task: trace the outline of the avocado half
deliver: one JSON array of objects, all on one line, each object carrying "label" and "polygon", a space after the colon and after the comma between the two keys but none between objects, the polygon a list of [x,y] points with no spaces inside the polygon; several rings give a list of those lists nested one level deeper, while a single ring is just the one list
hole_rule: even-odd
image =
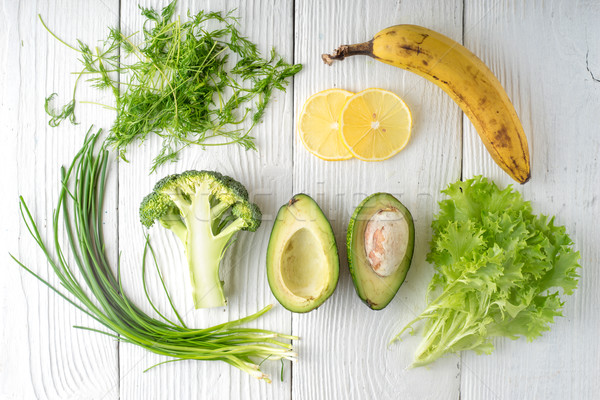
[{"label": "avocado half", "polygon": [[337,285],[339,273],[339,258],[335,239],[331,225],[316,202],[306,194],[297,194],[281,207],[277,215],[271,234],[267,251],[267,276],[270,287],[277,300],[287,309],[293,312],[302,313],[310,311],[320,306],[326,299],[330,297]]},{"label": "avocado half", "polygon": [[385,193],[376,193],[365,198],[355,210],[348,225],[347,240],[348,264],[357,294],[371,309],[380,310],[387,306],[393,298],[404,281],[410,266],[414,250],[414,225],[412,217],[407,208],[391,194]]}]

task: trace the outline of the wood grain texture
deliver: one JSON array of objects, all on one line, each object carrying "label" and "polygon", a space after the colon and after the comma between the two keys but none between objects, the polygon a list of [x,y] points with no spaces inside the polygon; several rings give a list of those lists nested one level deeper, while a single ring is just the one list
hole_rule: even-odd
[{"label": "wood grain texture", "polygon": [[[378,87],[395,92],[406,101],[413,115],[413,135],[407,147],[392,159],[377,163],[366,163],[355,159],[341,162],[325,162],[307,153],[298,138],[294,137],[294,192],[306,192],[317,201],[332,224],[341,258],[339,285],[331,299],[318,309],[306,315],[293,315],[293,333],[301,337],[298,347],[300,359],[293,369],[293,397],[299,399],[336,399],[395,398],[399,395],[409,398],[454,399],[459,397],[458,357],[443,360],[428,369],[407,370],[420,337],[407,337],[401,343],[388,347],[388,342],[409,321],[422,310],[425,304],[425,288],[432,275],[432,268],[424,261],[429,242],[431,217],[439,197],[439,191],[447,182],[460,178],[461,139],[461,111],[439,88],[418,76],[364,57],[353,57],[328,67],[321,62],[319,54],[331,51],[339,45],[367,41],[382,28],[401,23],[410,23],[428,26],[460,41],[462,32],[462,2],[404,2],[382,1],[365,3],[303,1],[296,2],[295,19],[296,29],[295,60],[306,65],[305,70],[295,79],[295,108],[297,116],[306,98],[315,92],[334,87],[356,92],[371,87]],[[354,209],[364,197],[378,191],[392,193],[410,209],[415,220],[416,244],[412,267],[396,298],[383,311],[375,312],[364,305],[355,293],[346,262],[345,238],[348,221]]]},{"label": "wood grain texture", "polygon": [[[600,278],[598,267],[600,252],[597,242],[599,231],[595,218],[600,212],[598,156],[600,149],[600,114],[600,83],[593,79],[593,71],[600,71],[600,5],[596,2],[489,2],[467,1],[465,12],[465,44],[486,62],[504,85],[521,119],[530,144],[532,167],[531,182],[517,188],[533,205],[535,211],[556,216],[557,223],[565,225],[583,258],[579,289],[566,300],[564,318],[558,318],[550,331],[534,342],[502,340],[496,342],[496,351],[490,356],[463,355],[461,391],[463,399],[500,398],[596,398],[600,389],[598,378],[600,372],[598,332],[600,328],[600,317],[597,311],[599,300],[597,288]],[[469,122],[465,119],[464,177],[483,174],[503,185],[513,183],[490,159]]]},{"label": "wood grain texture", "polygon": [[17,152],[18,136],[20,129],[19,115],[21,84],[21,71],[20,67],[21,49],[19,38],[21,34],[18,24],[13,21],[18,20],[19,8],[17,3],[8,4],[4,3],[1,9],[0,44],[0,85],[4,90],[4,95],[0,99],[0,115],[4,123],[3,144],[0,148],[0,168],[5,185],[4,196],[0,197],[0,208],[4,210],[2,228],[0,232],[0,247],[3,270],[3,277],[0,281],[0,348],[4,354],[0,359],[0,398],[18,398],[19,394],[34,397],[30,382],[30,363],[28,358],[27,321],[27,306],[22,284],[22,274],[7,253],[17,251],[19,246],[18,173],[16,166],[19,159]]},{"label": "wood grain texture", "polygon": [[[156,246],[168,285],[177,307],[191,325],[200,327],[209,326],[248,315],[275,301],[268,286],[265,271],[265,252],[276,208],[291,196],[292,86],[287,93],[275,93],[262,123],[256,126],[252,133],[257,139],[258,152],[248,151],[236,146],[216,147],[205,151],[195,146],[183,153],[180,162],[162,167],[154,174],[148,175],[150,161],[160,148],[158,138],[152,138],[142,147],[132,146],[128,154],[131,163],[119,166],[120,246],[123,253],[126,287],[139,304],[146,304],[140,281],[140,263],[144,232],[138,219],[139,204],[158,179],[168,174],[193,169],[215,170],[235,178],[246,186],[252,199],[263,211],[263,224],[256,233],[240,232],[235,243],[230,247],[221,265],[221,276],[224,281],[228,304],[227,308],[197,310],[193,308],[187,263],[179,240],[170,232],[161,227],[153,227],[150,231],[152,241]],[[180,362],[167,364],[142,374],[144,369],[164,359],[132,346],[122,345],[120,354],[121,398],[169,399],[285,399],[291,396],[291,369],[288,362],[284,367],[284,382],[279,381],[281,364],[266,362],[261,366],[273,379],[271,386],[221,362]],[[258,45],[261,52],[267,55],[273,45],[289,62],[292,58],[293,18],[291,3],[283,2],[278,4],[259,1],[223,1],[207,2],[179,1],[178,6],[179,14],[184,15],[189,8],[193,14],[201,9],[219,11],[238,10],[241,32]],[[255,322],[254,326],[286,333],[291,332],[291,315],[281,307],[277,307]],[[138,29],[142,22],[137,1],[122,1],[122,28],[129,32]],[[168,304],[155,278],[149,290],[164,310],[168,309]],[[144,6],[160,7],[163,2],[143,2]]]},{"label": "wood grain texture", "polygon": [[[0,161],[5,191],[1,201],[0,252],[4,266],[0,289],[0,399],[363,399],[412,398],[446,399],[595,398],[600,390],[598,290],[600,251],[597,241],[600,231],[594,217],[600,214],[599,163],[600,127],[600,7],[597,1],[442,1],[390,0],[206,1],[180,0],[178,10],[183,17],[185,11],[238,9],[242,31],[266,54],[273,45],[288,60],[305,64],[285,94],[277,92],[263,122],[254,129],[258,153],[234,147],[186,150],[179,161],[148,176],[151,160],[161,146],[155,138],[129,150],[130,163],[115,163],[109,177],[104,228],[113,266],[120,251],[127,293],[150,313],[140,282],[144,232],[138,220],[138,204],[161,176],[190,169],[214,169],[240,180],[263,211],[263,226],[255,233],[242,232],[221,263],[229,307],[209,310],[193,310],[186,261],[177,238],[160,227],[149,231],[175,304],[192,326],[207,326],[244,316],[276,301],[268,286],[265,271],[265,251],[276,210],[296,192],[311,194],[331,220],[341,256],[340,284],[329,301],[309,314],[292,314],[279,305],[252,326],[298,335],[299,362],[285,365],[283,382],[279,382],[280,364],[266,362],[261,367],[274,378],[271,386],[222,363],[178,362],[141,372],[164,358],[99,335],[74,329],[72,325],[98,326],[21,270],[6,255],[10,251],[47,278],[53,275],[18,217],[17,195],[24,195],[45,237],[51,236],[51,217],[58,193],[59,166],[71,160],[90,124],[109,129],[115,115],[94,105],[79,105],[77,113],[80,125],[49,128],[43,108],[43,98],[56,90],[59,104],[68,99],[75,78],[68,73],[78,70],[77,54],[50,37],[37,20],[38,12],[60,37],[73,44],[78,37],[91,44],[105,36],[108,26],[120,26],[126,32],[138,31],[142,21],[137,0],[70,1],[5,1],[0,4],[0,117],[4,125]],[[500,340],[491,356],[478,356],[468,352],[435,362],[430,368],[407,369],[420,338],[418,334],[388,348],[388,340],[425,307],[425,288],[433,273],[425,258],[440,190],[452,181],[482,173],[502,185],[513,183],[491,160],[469,121],[444,92],[422,78],[365,57],[354,57],[327,68],[319,56],[341,44],[362,42],[381,29],[399,23],[420,24],[462,41],[492,69],[508,92],[523,123],[531,150],[532,180],[518,188],[538,212],[557,216],[557,222],[565,225],[582,256],[580,288],[566,302],[564,314],[543,337],[533,342]],[[413,137],[405,150],[385,163],[324,162],[309,154],[296,136],[295,122],[305,100],[314,92],[334,87],[356,91],[373,86],[393,91],[406,100],[414,117]],[[394,301],[383,311],[371,311],[356,296],[346,264],[345,238],[347,223],[355,207],[366,195],[382,190],[396,195],[414,214],[417,238],[413,266]],[[149,274],[151,297],[170,315],[155,274]],[[111,97],[82,85],[78,99],[111,102]],[[166,1],[144,0],[141,5],[161,8]]]},{"label": "wood grain texture", "polygon": [[[9,92],[4,94],[5,103],[2,108],[2,120],[8,121],[9,129],[5,132],[7,157],[2,159],[9,178],[7,185],[8,192],[2,203],[11,211],[5,235],[14,237],[9,248],[2,249],[2,259],[6,271],[2,281],[2,306],[1,345],[3,356],[0,362],[0,398],[78,399],[99,398],[118,398],[117,352],[115,341],[103,336],[73,329],[73,325],[98,327],[94,322],[21,270],[5,255],[9,250],[33,269],[56,284],[53,273],[23,224],[18,222],[17,193],[24,197],[38,223],[42,236],[52,238],[51,217],[60,186],[59,167],[70,162],[83,141],[89,123],[103,124],[111,114],[97,107],[80,106],[76,112],[81,125],[73,126],[67,123],[57,129],[49,128],[43,106],[45,97],[54,91],[59,93],[59,102],[68,101],[75,79],[70,73],[78,70],[77,54],[51,37],[38,20],[39,12],[60,37],[73,44],[77,36],[88,42],[96,38],[110,25],[117,24],[117,18],[109,12],[106,5],[88,5],[66,1],[31,2],[4,2],[2,7],[3,79]],[[117,198],[113,195],[106,198],[105,232],[109,235],[116,233],[115,207]],[[83,84],[79,94],[84,99],[93,92]],[[107,1],[108,5],[116,5],[118,1]],[[15,237],[19,237],[18,246],[14,246]],[[116,250],[116,246],[110,246],[109,251]]]}]

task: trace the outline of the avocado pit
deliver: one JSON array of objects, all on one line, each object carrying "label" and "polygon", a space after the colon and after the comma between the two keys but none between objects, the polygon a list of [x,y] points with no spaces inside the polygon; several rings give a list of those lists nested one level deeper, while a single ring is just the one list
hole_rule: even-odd
[{"label": "avocado pit", "polygon": [[386,277],[395,273],[398,269],[406,253],[409,239],[409,228],[408,223],[401,212],[397,208],[391,208],[383,209],[374,214],[366,225],[364,236],[364,244],[367,261],[371,269],[378,275],[382,277]]},{"label": "avocado pit", "polygon": [[384,308],[391,302],[405,279],[411,264],[414,248],[414,225],[412,217],[408,209],[397,199],[392,194],[379,192],[371,195],[364,199],[356,208],[349,222],[347,234],[347,251],[349,268],[356,291],[361,300],[371,309],[380,310]]}]

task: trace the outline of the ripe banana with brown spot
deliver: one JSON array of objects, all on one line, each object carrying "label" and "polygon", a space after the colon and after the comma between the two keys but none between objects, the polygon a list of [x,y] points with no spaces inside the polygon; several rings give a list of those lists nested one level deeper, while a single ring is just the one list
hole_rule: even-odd
[{"label": "ripe banana with brown spot", "polygon": [[367,55],[377,60],[415,73],[438,85],[457,103],[472,122],[488,151],[496,163],[515,180],[520,183],[526,183],[530,178],[530,166],[528,144],[521,124],[512,103],[498,80],[484,63],[464,46],[441,34],[423,27],[412,25],[398,25],[383,30],[367,43],[340,46],[332,55],[322,54],[323,61],[330,65],[335,60],[341,60],[352,55]]}]

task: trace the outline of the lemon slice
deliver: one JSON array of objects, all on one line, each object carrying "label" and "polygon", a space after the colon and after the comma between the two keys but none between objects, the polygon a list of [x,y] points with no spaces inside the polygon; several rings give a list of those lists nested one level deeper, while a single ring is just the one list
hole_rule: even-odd
[{"label": "lemon slice", "polygon": [[352,155],[343,143],[339,135],[339,126],[338,121],[342,107],[344,106],[345,102],[353,93],[340,89],[331,89],[319,92],[310,97],[305,103],[299,118],[298,127],[299,136],[307,150],[321,159],[330,161],[352,159]]},{"label": "lemon slice", "polygon": [[406,145],[410,137],[412,121],[410,111],[402,99],[395,94],[381,89],[371,88],[357,93],[348,99],[342,109],[340,119],[340,135],[343,142],[349,150],[356,158],[366,161],[378,161],[388,159],[403,149]]}]

